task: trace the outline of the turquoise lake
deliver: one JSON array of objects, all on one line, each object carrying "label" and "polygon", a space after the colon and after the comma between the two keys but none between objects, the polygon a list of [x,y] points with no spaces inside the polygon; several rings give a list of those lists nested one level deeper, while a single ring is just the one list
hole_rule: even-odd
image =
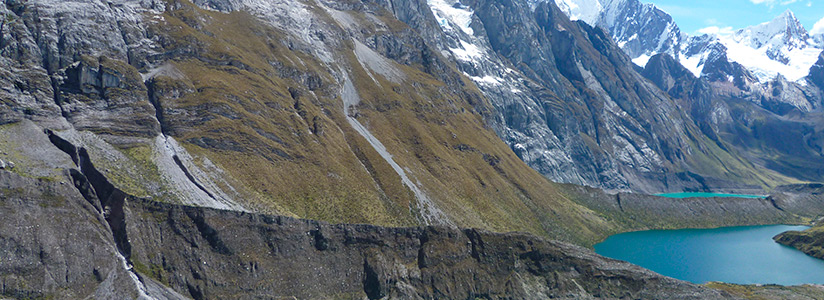
[{"label": "turquoise lake", "polygon": [[703,283],[714,281],[742,284],[779,284],[783,285],[816,284],[824,284],[824,261],[806,255],[801,251],[773,242],[772,237],[782,232],[790,230],[805,230],[807,226],[769,225],[761,226],[730,227],[713,229],[660,230],[625,233],[611,236],[601,243],[594,246],[596,252],[600,255],[633,263],[667,276],[695,283]]},{"label": "turquoise lake", "polygon": [[701,197],[714,197],[737,198],[765,198],[765,196],[755,195],[734,194],[714,193],[687,192],[680,193],[672,193],[656,194],[656,196],[659,196],[671,198],[680,198]]}]

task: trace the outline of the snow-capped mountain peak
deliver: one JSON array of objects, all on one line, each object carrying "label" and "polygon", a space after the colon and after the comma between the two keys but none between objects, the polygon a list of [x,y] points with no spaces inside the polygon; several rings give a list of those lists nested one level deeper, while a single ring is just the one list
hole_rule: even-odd
[{"label": "snow-capped mountain peak", "polygon": [[788,9],[783,13],[772,20],[761,24],[738,30],[734,34],[733,38],[738,42],[757,49],[767,46],[773,47],[778,46],[787,46],[791,49],[799,48],[803,48],[807,46],[810,38],[807,31],[792,11]]},{"label": "snow-capped mountain peak", "polygon": [[[654,5],[635,0],[554,0],[559,7],[574,19],[580,19],[594,26],[599,26],[609,31],[617,43],[632,59],[635,63],[643,67],[651,56],[660,53],[666,53],[677,59],[697,76],[704,74],[706,62],[721,58],[726,61],[739,63],[748,69],[761,83],[775,79],[779,74],[791,81],[798,81],[808,75],[809,71],[819,53],[824,49],[824,35],[811,35],[798,20],[792,10],[787,10],[770,21],[738,30],[731,33],[717,33],[704,36],[692,37],[682,33],[670,15]],[[722,79],[728,76],[715,76]],[[530,0],[534,2],[549,0]],[[718,70],[708,70],[712,73]]]}]

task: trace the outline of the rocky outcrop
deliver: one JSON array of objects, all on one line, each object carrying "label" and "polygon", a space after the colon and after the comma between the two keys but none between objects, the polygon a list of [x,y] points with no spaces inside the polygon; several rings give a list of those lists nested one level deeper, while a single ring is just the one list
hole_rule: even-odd
[{"label": "rocky outcrop", "polygon": [[809,255],[817,258],[824,259],[824,229],[821,225],[804,231],[788,231],[778,235],[773,238],[777,243],[793,247]]},{"label": "rocky outcrop", "polygon": [[[780,187],[776,189],[776,194],[773,198],[776,203],[787,207],[792,211],[816,211],[817,208],[824,204],[824,185],[820,184],[799,184],[795,185],[789,185]],[[822,224],[821,213],[811,216],[819,223],[815,226],[805,231],[790,231],[782,233],[774,237],[775,241],[782,244],[796,248],[814,257],[824,259],[824,224]]]},{"label": "rocky outcrop", "polygon": [[425,299],[482,297],[494,299],[515,297],[521,299],[565,298],[668,298],[672,299],[729,298],[720,293],[656,275],[625,263],[599,257],[586,249],[521,234],[497,234],[474,230],[461,230],[439,227],[395,229],[363,225],[334,225],[288,218],[224,212],[138,201],[132,201],[128,209],[132,214],[145,216],[130,225],[136,263],[142,264],[152,276],[179,290],[187,290],[193,298],[247,297],[263,294],[302,298],[348,297]]},{"label": "rocky outcrop", "polygon": [[89,202],[75,185],[82,188],[86,182],[68,180],[68,173],[60,181],[27,178],[8,171],[0,170],[0,214],[4,221],[0,226],[0,252],[3,257],[0,261],[0,296],[27,299],[45,298],[64,299],[92,298],[101,299],[136,299],[142,294],[150,293],[158,297],[171,299],[184,297],[144,276],[138,277],[127,269],[126,261],[117,249],[111,228],[99,211],[99,203]]},{"label": "rocky outcrop", "polygon": [[113,144],[134,143],[129,137],[146,138],[153,138],[161,132],[155,117],[155,109],[146,98],[147,90],[138,71],[126,63],[103,56],[97,59],[84,56],[76,63],[64,69],[56,77],[61,78],[55,100],[60,104],[64,115],[76,130],[87,130],[99,134]]}]

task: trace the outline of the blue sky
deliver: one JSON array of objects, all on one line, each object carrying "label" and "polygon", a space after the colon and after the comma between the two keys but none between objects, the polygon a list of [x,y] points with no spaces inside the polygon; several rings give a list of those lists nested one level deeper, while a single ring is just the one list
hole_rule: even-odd
[{"label": "blue sky", "polygon": [[642,0],[642,2],[653,3],[672,16],[683,32],[693,35],[703,28],[714,27],[724,30],[724,28],[737,29],[769,21],[787,9],[791,9],[807,30],[812,30],[815,24],[818,23],[817,29],[824,33],[824,1],[820,0]]}]

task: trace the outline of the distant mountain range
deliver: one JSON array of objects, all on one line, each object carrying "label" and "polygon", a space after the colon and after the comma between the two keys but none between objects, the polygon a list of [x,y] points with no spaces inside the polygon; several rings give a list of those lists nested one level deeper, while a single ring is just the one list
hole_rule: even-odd
[{"label": "distant mountain range", "polygon": [[[556,0],[556,4],[572,19],[581,20],[593,26],[599,26],[609,31],[617,43],[642,68],[652,56],[659,53],[667,53],[679,61],[696,76],[717,75],[717,70],[705,69],[714,60],[724,55],[731,61],[743,65],[761,82],[772,80],[780,75],[791,81],[803,81],[820,52],[824,49],[824,35],[812,36],[797,19],[792,11],[788,10],[768,22],[759,24],[729,32],[721,32],[692,36],[682,32],[669,14],[652,4],[644,4],[637,0]],[[726,80],[732,82],[734,74],[720,74],[715,80]]]}]

